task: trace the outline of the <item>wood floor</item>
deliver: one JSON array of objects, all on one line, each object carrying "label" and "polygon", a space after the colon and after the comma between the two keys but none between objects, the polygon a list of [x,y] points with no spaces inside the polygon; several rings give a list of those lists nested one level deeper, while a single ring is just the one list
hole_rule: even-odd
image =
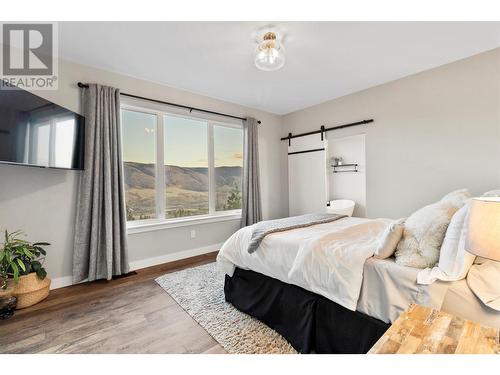
[{"label": "wood floor", "polygon": [[140,270],[134,275],[114,280],[81,284],[52,291],[46,300],[32,307],[17,311],[13,318],[0,322],[0,353],[225,353],[223,348],[176,303],[153,279],[169,272],[214,261],[216,252],[192,258]]}]

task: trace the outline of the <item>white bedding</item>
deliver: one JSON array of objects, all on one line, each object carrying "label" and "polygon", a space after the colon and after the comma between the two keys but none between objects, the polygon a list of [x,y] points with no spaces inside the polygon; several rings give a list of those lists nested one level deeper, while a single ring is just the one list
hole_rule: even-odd
[{"label": "white bedding", "polygon": [[384,230],[391,220],[381,219],[345,218],[332,222],[269,235],[265,237],[257,251],[249,255],[247,250],[252,232],[252,227],[243,228],[228,239],[218,254],[218,265],[223,271],[231,276],[235,267],[252,270],[288,283],[294,284],[324,296],[351,310],[355,310],[361,287],[364,263],[373,254],[378,237]]},{"label": "white bedding", "polygon": [[[497,311],[490,308],[482,303],[473,292],[468,285],[466,280],[464,279],[459,281],[448,283],[449,288],[448,288],[441,306],[441,310],[487,326],[498,328],[500,328],[500,313]],[[477,267],[475,264],[472,268]]]},{"label": "white bedding", "polygon": [[[455,282],[437,281],[429,285],[421,285],[416,282],[418,273],[422,270],[396,264],[394,258],[384,259],[369,258],[365,261],[363,257],[369,254],[370,241],[358,242],[362,251],[357,253],[355,245],[337,246],[337,255],[327,254],[330,249],[328,244],[318,245],[318,241],[338,239],[343,233],[352,235],[364,225],[371,227],[371,234],[376,237],[382,222],[368,219],[349,217],[329,223],[268,235],[255,253],[249,255],[247,248],[252,232],[251,226],[241,229],[228,239],[219,252],[217,262],[219,269],[232,277],[235,267],[249,269],[284,282],[297,285],[336,301],[345,300],[345,295],[342,291],[339,298],[333,295],[338,292],[335,283],[340,283],[345,286],[347,278],[361,283],[360,288],[356,285],[347,285],[347,301],[351,309],[356,298],[355,310],[388,323],[393,321],[412,303],[417,303],[433,308],[442,310],[486,325],[500,327],[500,314],[481,303],[467,285],[466,280]],[[338,263],[347,249],[351,249],[354,257],[348,257],[348,261],[356,263],[355,271],[347,274],[346,280],[332,277],[333,270],[342,268]],[[312,250],[311,243],[319,249],[318,258]],[[362,259],[362,273],[356,260]],[[295,277],[291,278],[291,269],[295,270]],[[345,268],[339,274],[345,276]]]},{"label": "white bedding", "polygon": [[[329,223],[268,235],[254,254],[248,254],[247,248],[252,232],[251,226],[241,229],[228,239],[219,252],[217,259],[218,268],[232,277],[235,267],[249,269],[289,284],[293,284],[326,297],[352,310],[356,310],[386,322],[393,322],[405,308],[412,302],[420,303],[438,309],[447,288],[444,283],[435,283],[429,286],[416,284],[416,278],[419,270],[395,264],[393,258],[383,260],[371,258],[377,237],[391,221],[349,217]],[[334,240],[338,243],[335,246],[328,243]],[[336,276],[335,270],[340,271]]]},{"label": "white bedding", "polygon": [[435,309],[440,309],[443,301],[451,283],[442,282],[438,281],[430,285],[421,285],[416,282],[420,269],[403,266],[396,263],[394,258],[380,259],[374,257],[369,259],[365,262],[363,274],[363,282],[356,310],[365,314],[383,321],[387,323],[394,322],[405,309],[412,303],[417,303]]},{"label": "white bedding", "polygon": [[290,280],[302,287],[327,298],[353,311],[356,309],[363,279],[363,270],[366,260],[373,256],[378,244],[378,239],[392,221],[384,219],[375,219],[351,225],[345,228],[327,233],[316,238],[305,241],[300,247],[296,258],[288,275]]},{"label": "white bedding", "polygon": [[368,219],[347,217],[333,222],[284,232],[270,234],[264,238],[256,252],[251,254],[246,251],[251,238],[252,230],[251,226],[243,228],[232,235],[223,245],[217,257],[218,268],[232,277],[235,267],[252,270],[259,273],[272,277],[284,282],[294,284],[289,278],[288,275],[292,267],[300,247],[305,242],[317,238],[328,233],[338,231],[353,225],[370,221]]}]

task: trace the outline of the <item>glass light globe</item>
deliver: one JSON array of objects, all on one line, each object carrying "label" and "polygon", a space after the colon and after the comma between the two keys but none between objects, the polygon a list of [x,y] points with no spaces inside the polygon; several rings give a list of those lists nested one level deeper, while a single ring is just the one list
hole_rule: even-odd
[{"label": "glass light globe", "polygon": [[269,32],[264,35],[263,40],[257,47],[255,51],[255,56],[254,61],[257,68],[264,71],[274,71],[279,69],[283,67],[285,63],[284,47],[276,40],[276,36],[273,32]]}]

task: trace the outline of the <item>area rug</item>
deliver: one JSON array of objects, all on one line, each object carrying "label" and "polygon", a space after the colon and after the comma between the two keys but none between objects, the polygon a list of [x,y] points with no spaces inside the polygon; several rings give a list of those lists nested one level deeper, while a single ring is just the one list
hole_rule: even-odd
[{"label": "area rug", "polygon": [[167,274],[154,280],[229,353],[242,354],[288,354],[297,353],[289,343],[278,333],[256,319],[246,314],[241,312],[225,301],[223,289],[224,283],[224,275],[217,270],[215,262],[204,265]]}]

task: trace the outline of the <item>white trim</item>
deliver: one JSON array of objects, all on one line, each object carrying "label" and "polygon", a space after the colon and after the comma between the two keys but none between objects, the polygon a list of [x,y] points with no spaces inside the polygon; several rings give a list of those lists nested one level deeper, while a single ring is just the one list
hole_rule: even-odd
[{"label": "white trim", "polygon": [[209,195],[209,214],[214,215],[216,211],[216,185],[215,181],[214,150],[214,139],[213,124],[209,121],[207,125],[208,149],[208,177],[209,187],[208,191]]},{"label": "white trim", "polygon": [[61,288],[68,286],[73,285],[73,280],[72,276],[62,276],[64,277],[55,278],[51,280],[50,290]]},{"label": "white trim", "polygon": [[134,261],[129,263],[130,269],[131,271],[153,266],[157,265],[171,262],[196,256],[205,254],[217,251],[224,245],[220,243],[216,244],[198,248],[181,251],[173,253],[167,254],[161,256]]},{"label": "white trim", "polygon": [[[220,243],[198,248],[186,250],[155,257],[129,262],[130,271],[132,271],[144,268],[166,263],[201,255],[216,251],[217,251],[224,245]],[[65,276],[52,279],[50,288],[51,290],[65,287],[73,285],[73,281],[72,276]],[[79,283],[88,282],[84,280]]]},{"label": "white trim", "polygon": [[156,114],[156,134],[157,136],[155,145],[156,149],[156,162],[155,166],[156,176],[156,186],[155,190],[156,208],[156,218],[163,220],[165,219],[165,214],[166,204],[165,197],[166,199],[165,191],[166,185],[165,168],[166,168],[164,160],[165,155],[164,152],[164,143],[165,139],[164,136],[165,132],[164,125],[164,116],[161,114]]},{"label": "white trim", "polygon": [[179,227],[189,226],[219,222],[241,220],[241,210],[236,210],[232,211],[227,211],[210,215],[204,215],[180,218],[161,220],[156,219],[137,221],[131,221],[127,222],[127,234],[133,234],[147,232],[157,230],[161,230]]}]

